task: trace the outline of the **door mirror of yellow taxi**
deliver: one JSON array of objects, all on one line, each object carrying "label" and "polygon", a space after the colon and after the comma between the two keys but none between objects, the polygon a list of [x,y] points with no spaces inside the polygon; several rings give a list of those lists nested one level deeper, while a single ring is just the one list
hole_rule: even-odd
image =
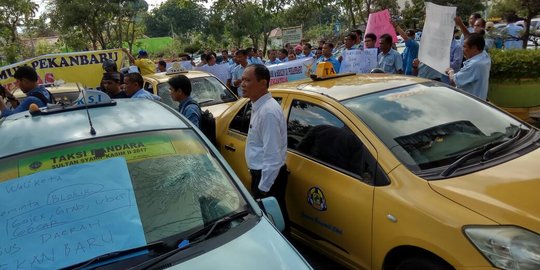
[{"label": "door mirror of yellow taxi", "polygon": [[274,197],[267,197],[261,199],[257,201],[270,220],[279,231],[283,232],[285,225],[283,216],[276,198]]}]

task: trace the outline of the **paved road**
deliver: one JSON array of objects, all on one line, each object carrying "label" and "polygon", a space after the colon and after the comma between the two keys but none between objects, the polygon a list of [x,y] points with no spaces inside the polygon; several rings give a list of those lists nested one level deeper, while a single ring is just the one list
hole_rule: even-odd
[{"label": "paved road", "polygon": [[322,254],[321,254],[299,242],[293,239],[294,240],[289,240],[304,257],[310,264],[315,270],[345,270],[346,268],[340,265],[336,262]]}]

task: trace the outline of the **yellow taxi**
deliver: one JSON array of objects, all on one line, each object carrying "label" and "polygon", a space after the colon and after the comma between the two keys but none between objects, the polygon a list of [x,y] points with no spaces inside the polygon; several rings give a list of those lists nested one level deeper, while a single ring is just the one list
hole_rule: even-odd
[{"label": "yellow taxi", "polygon": [[[287,120],[288,146],[286,163],[289,171],[286,199],[293,237],[329,256],[350,269],[418,270],[477,269],[540,269],[540,149],[540,133],[535,128],[481,100],[441,83],[414,77],[383,74],[363,74],[313,81],[308,79],[271,86],[270,92],[282,107]],[[251,117],[251,103],[246,99],[241,99],[227,110],[217,122],[217,137],[219,150],[246,186],[250,188],[250,178],[244,155],[246,138]]]},{"label": "yellow taxi", "polygon": [[190,79],[192,86],[192,90],[191,97],[200,104],[200,105],[204,110],[208,109],[212,113],[214,117],[217,117],[237,100],[237,98],[234,93],[230,90],[217,78],[211,74],[201,71],[191,71],[180,69],[172,69],[166,72],[157,73],[143,76],[144,80],[144,89],[156,95],[160,96],[162,102],[174,108],[178,108],[178,102],[172,100],[169,91],[169,87],[168,80],[173,77],[179,74],[183,74]]}]

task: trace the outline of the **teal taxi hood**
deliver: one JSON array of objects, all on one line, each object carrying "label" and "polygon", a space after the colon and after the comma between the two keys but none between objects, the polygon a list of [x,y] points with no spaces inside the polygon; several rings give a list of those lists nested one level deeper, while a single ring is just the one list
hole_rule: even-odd
[{"label": "teal taxi hood", "polygon": [[[184,128],[188,127],[177,112],[158,102],[145,99],[118,99],[115,106],[110,106],[88,109],[97,135],[91,135],[87,112],[83,109],[62,113],[46,115],[33,116],[27,111],[8,116],[0,121],[0,134],[11,134],[3,137],[0,143],[0,158],[13,154],[43,147],[76,141],[127,133],[167,129]],[[68,125],[62,123],[66,121],[72,123]],[[59,126],[63,128],[54,128]],[[177,116],[173,116],[171,112]]]},{"label": "teal taxi hood", "polygon": [[260,270],[271,270],[288,269],[293,270],[312,269],[309,265],[284,237],[276,231],[266,218],[262,218],[260,222],[250,230],[237,238],[215,249],[189,260],[173,266],[167,269],[179,270],[182,269],[224,269],[251,270],[255,269]]}]

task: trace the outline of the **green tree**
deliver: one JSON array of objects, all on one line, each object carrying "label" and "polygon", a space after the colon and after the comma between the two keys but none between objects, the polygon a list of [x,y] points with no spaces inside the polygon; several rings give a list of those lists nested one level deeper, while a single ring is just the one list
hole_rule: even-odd
[{"label": "green tree", "polygon": [[19,37],[18,28],[23,26],[31,21],[37,11],[38,5],[30,0],[0,0],[0,43],[3,53],[6,57],[8,62],[12,63],[17,61],[17,57],[20,55],[22,46]]},{"label": "green tree", "polygon": [[[133,42],[134,38],[133,34],[137,28],[132,25],[146,12],[148,5],[144,0],[50,0],[49,7],[50,12],[49,17],[54,18],[53,25],[61,34],[64,40],[66,36],[71,36],[74,32],[78,32],[84,36],[92,45],[93,50],[100,48],[105,49],[115,47],[121,47],[125,36]],[[128,33],[132,33],[130,37]]]},{"label": "green tree", "polygon": [[461,17],[464,21],[468,21],[467,20],[470,15],[471,14],[475,12],[479,12],[483,11],[485,7],[482,3],[482,1],[466,0],[431,0],[430,2],[434,3],[435,4],[449,6],[455,6],[457,9],[457,15]]},{"label": "green tree", "polygon": [[403,18],[403,25],[410,28],[416,29],[422,27],[425,17],[425,7],[424,0],[412,0],[412,3],[408,1],[405,2],[405,6],[401,13]]},{"label": "green tree", "polygon": [[207,20],[206,12],[205,8],[196,1],[186,0],[168,0],[155,9],[145,18],[146,32],[148,36],[155,37],[182,35],[186,36],[190,33],[201,31]]}]

